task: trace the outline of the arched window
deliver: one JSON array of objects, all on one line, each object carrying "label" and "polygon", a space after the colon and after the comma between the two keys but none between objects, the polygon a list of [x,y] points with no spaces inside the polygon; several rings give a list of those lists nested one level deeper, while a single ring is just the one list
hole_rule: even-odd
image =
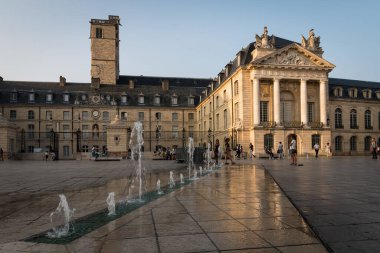
[{"label": "arched window", "polygon": [[371,136],[366,136],[364,139],[364,151],[368,151],[370,150],[371,142],[372,139]]},{"label": "arched window", "polygon": [[357,111],[354,109],[353,108],[350,112],[350,128],[352,129],[356,129],[358,128],[357,121]]},{"label": "arched window", "polygon": [[265,134],[264,137],[264,146],[268,147],[269,148],[273,148],[273,135],[271,134]]},{"label": "arched window", "polygon": [[34,113],[34,111],[30,110],[28,112],[28,120],[33,120],[35,118]]},{"label": "arched window", "polygon": [[320,135],[319,134],[316,134],[312,135],[312,143],[311,141],[312,145],[311,147],[313,148],[315,144],[317,144],[321,145],[320,139]]},{"label": "arched window", "polygon": [[339,108],[338,107],[335,111],[335,128],[343,128],[342,119],[342,110]]},{"label": "arched window", "polygon": [[365,118],[364,116],[365,124],[365,129],[372,129],[371,118],[371,112],[370,110],[366,110],[365,113]]},{"label": "arched window", "polygon": [[339,97],[341,97],[343,93],[343,89],[340,87],[336,87],[334,90],[334,96]]},{"label": "arched window", "polygon": [[357,138],[356,136],[352,136],[350,139],[350,151],[356,151],[357,149]]},{"label": "arched window", "polygon": [[335,151],[342,151],[342,136],[338,136],[336,137],[335,138]]}]

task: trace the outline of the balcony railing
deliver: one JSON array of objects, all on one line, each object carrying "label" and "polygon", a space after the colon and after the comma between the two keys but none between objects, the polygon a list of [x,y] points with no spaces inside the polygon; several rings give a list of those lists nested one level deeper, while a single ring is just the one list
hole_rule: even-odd
[{"label": "balcony railing", "polygon": [[285,122],[281,122],[280,125],[286,128],[301,128],[303,127],[303,123],[300,121],[283,121]]},{"label": "balcony railing", "polygon": [[365,126],[365,129],[368,130],[372,130],[373,128],[373,126]]},{"label": "balcony railing", "polygon": [[358,129],[360,127],[357,125],[350,125],[350,129]]},{"label": "balcony railing", "polygon": [[264,122],[261,122],[260,125],[266,128],[274,128],[276,126],[276,122],[274,121],[268,121]]},{"label": "balcony railing", "polygon": [[323,128],[323,123],[321,122],[309,122],[308,125],[310,128],[315,128],[313,129],[318,128]]},{"label": "balcony railing", "polygon": [[335,125],[335,129],[344,129],[344,125]]}]

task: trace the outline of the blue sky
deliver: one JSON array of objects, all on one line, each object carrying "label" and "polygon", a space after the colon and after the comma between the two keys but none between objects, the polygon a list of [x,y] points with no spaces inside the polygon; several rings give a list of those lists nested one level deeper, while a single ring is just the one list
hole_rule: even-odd
[{"label": "blue sky", "polygon": [[60,75],[66,76],[68,82],[90,82],[90,57],[89,22],[90,18],[107,19],[108,15],[119,15],[122,23],[120,34],[120,73],[126,75],[193,77],[214,78],[228,62],[234,58],[239,49],[253,42],[255,33],[261,35],[264,26],[268,26],[269,34],[299,42],[302,34],[306,36],[310,28],[314,28],[317,36],[321,36],[321,45],[325,52],[323,57],[337,66],[329,75],[333,77],[380,82],[380,70],[378,65],[380,36],[380,2],[375,0],[354,1],[350,0],[294,0],[290,1],[272,0],[233,0],[126,0],[122,1],[48,0],[0,0],[0,75],[6,80],[39,81],[58,81]]}]

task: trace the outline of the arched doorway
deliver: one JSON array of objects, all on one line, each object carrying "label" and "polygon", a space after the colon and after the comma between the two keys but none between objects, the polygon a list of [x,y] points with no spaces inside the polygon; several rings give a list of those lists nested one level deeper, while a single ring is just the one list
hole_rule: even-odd
[{"label": "arched doorway", "polygon": [[293,134],[289,134],[287,137],[287,143],[286,147],[289,149],[291,141],[294,139],[296,140],[297,148],[298,150],[298,146],[297,135]]}]

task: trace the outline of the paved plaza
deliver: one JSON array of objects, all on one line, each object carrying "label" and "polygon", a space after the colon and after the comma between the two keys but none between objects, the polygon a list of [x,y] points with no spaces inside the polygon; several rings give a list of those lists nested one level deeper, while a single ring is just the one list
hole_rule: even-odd
[{"label": "paved plaza", "polygon": [[[26,238],[50,229],[49,215],[59,204],[58,194],[65,193],[71,207],[76,208],[75,218],[84,216],[106,208],[105,200],[109,192],[114,191],[118,200],[125,199],[133,170],[130,161],[109,162],[73,161],[44,162],[40,161],[12,161],[0,163],[0,252],[225,252],[378,252],[380,235],[380,218],[379,203],[380,187],[378,182],[380,161],[370,159],[366,157],[334,157],[330,159],[302,159],[303,166],[290,166],[288,160],[271,160],[261,159],[238,161],[236,166],[227,166],[115,220],[100,228],[66,245],[40,244],[21,241]],[[173,170],[178,181],[180,171],[186,175],[186,165],[168,161],[145,161],[147,189],[153,190],[158,177],[164,185],[168,182],[169,170]]]}]

